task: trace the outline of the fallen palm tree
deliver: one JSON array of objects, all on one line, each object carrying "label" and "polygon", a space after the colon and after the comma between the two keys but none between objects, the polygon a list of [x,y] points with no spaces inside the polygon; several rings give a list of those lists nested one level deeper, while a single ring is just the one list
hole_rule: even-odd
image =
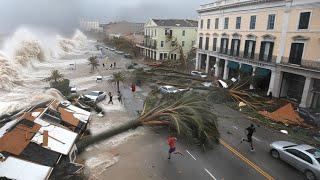
[{"label": "fallen palm tree", "polygon": [[166,96],[162,97],[158,95],[154,94],[150,96],[146,100],[142,112],[138,118],[94,136],[84,138],[77,143],[77,147],[80,153],[88,146],[94,144],[123,132],[142,126],[162,126],[169,127],[175,130],[176,133],[196,140],[197,143],[203,147],[207,147],[213,139],[217,139],[219,135],[216,125],[216,116],[210,111],[210,107],[205,98],[194,92],[188,92],[173,96]]}]

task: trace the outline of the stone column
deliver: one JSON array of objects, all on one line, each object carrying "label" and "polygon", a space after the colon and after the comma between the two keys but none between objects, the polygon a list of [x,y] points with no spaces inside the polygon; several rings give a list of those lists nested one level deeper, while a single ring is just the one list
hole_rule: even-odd
[{"label": "stone column", "polygon": [[218,77],[219,75],[219,65],[220,59],[218,58],[216,58],[215,69],[215,77]]},{"label": "stone column", "polygon": [[312,85],[313,84],[312,81],[311,77],[306,77],[306,78],[305,82],[302,96],[301,101],[299,107],[306,108],[308,108],[310,103],[309,103],[311,95],[311,91]]},{"label": "stone column", "polygon": [[[202,56],[199,56],[199,53],[197,51],[196,55],[196,59],[195,70],[198,70],[199,69],[199,65],[201,62],[199,58],[200,57]],[[199,61],[200,61],[200,62],[199,63]]]},{"label": "stone column", "polygon": [[206,67],[205,72],[208,73],[209,71],[209,64],[210,56],[211,55],[207,54],[206,61]]},{"label": "stone column", "polygon": [[226,80],[228,79],[229,72],[229,68],[228,65],[229,61],[227,60],[225,60],[224,70],[223,79]]},{"label": "stone column", "polygon": [[241,72],[240,70],[242,65],[242,63],[239,63],[239,70],[238,68],[239,71],[238,80],[240,80],[240,76]]},{"label": "stone column", "polygon": [[[255,76],[255,73],[257,66],[252,66],[253,70],[252,71],[252,78],[251,76],[252,80]],[[254,89],[254,87],[255,89],[254,84],[251,83],[250,85],[250,89]]]},{"label": "stone column", "polygon": [[267,94],[269,96],[271,92],[273,95],[275,95],[274,92],[275,94],[274,89],[275,81],[276,77],[276,73],[275,70],[271,70],[271,75],[269,83],[269,86]]}]

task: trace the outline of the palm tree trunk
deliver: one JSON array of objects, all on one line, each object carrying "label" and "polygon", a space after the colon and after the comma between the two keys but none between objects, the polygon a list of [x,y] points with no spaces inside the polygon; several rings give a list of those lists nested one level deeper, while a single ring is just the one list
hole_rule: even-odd
[{"label": "palm tree trunk", "polygon": [[118,93],[120,91],[119,82],[120,81],[115,82],[117,83],[117,87]]},{"label": "palm tree trunk", "polygon": [[132,121],[130,121],[119,126],[105,131],[101,133],[94,136],[85,137],[75,144],[78,150],[78,153],[81,153],[84,149],[90,145],[96,144],[97,143],[101,141],[124,132],[128,130],[137,128],[137,127],[142,125],[138,119]]}]

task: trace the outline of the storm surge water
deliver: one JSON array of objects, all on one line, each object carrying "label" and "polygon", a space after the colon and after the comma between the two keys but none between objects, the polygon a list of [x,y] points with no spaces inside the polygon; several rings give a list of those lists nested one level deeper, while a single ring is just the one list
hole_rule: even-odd
[{"label": "storm surge water", "polygon": [[62,99],[59,95],[52,90],[49,91],[44,89],[47,86],[45,82],[40,81],[43,77],[48,75],[51,69],[55,68],[55,63],[61,63],[64,56],[80,55],[84,53],[88,47],[89,42],[86,36],[81,31],[77,30],[71,38],[66,38],[61,35],[35,29],[30,29],[22,27],[16,30],[11,37],[7,37],[3,43],[3,47],[0,51],[0,115],[6,114],[28,105],[34,101],[38,101],[42,99],[55,98]]}]

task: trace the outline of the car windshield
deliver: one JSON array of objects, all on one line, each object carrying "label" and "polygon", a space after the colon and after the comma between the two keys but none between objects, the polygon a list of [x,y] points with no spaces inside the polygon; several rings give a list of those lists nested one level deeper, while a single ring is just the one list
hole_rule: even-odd
[{"label": "car windshield", "polygon": [[311,148],[313,149],[306,150],[307,152],[313,155],[316,160],[320,163],[320,150],[315,148]]},{"label": "car windshield", "polygon": [[167,89],[170,91],[175,91],[177,89],[173,87],[171,87]]},{"label": "car windshield", "polygon": [[97,92],[91,92],[87,95],[94,96],[98,96],[100,94]]}]

